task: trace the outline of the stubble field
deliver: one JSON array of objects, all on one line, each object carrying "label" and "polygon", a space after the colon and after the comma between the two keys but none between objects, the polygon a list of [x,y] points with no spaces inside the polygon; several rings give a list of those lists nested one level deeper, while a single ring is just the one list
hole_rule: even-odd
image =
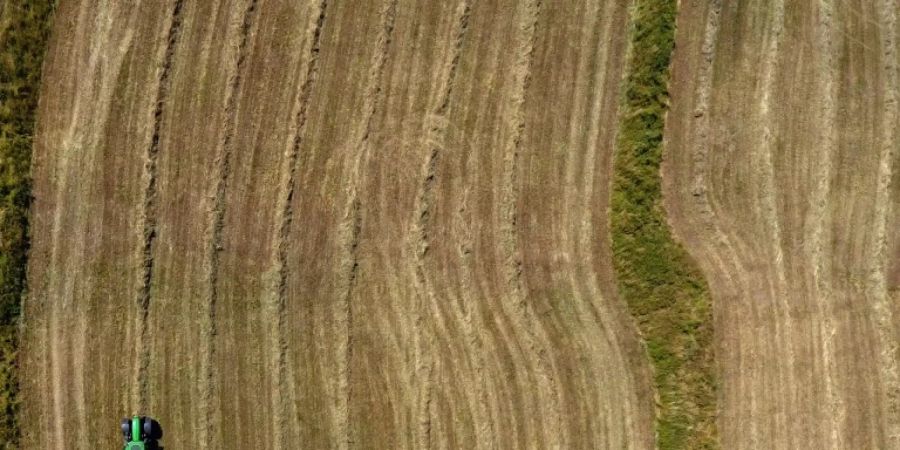
[{"label": "stubble field", "polygon": [[[21,448],[116,448],[118,419],[135,412],[152,416],[162,424],[166,449],[402,448],[682,448],[699,442],[727,449],[900,449],[900,174],[897,0],[680,0],[678,6],[673,53],[655,44],[656,31],[634,26],[644,5],[672,6],[664,0],[451,0],[232,0],[119,2],[59,0],[44,66],[33,151],[28,293],[22,307],[19,367]],[[668,97],[641,84],[640,70],[668,90]],[[659,128],[629,135],[635,117]],[[672,293],[672,300],[633,298],[640,292]],[[657,232],[662,252],[640,250],[650,239]]]},{"label": "stubble field", "polygon": [[165,429],[164,444],[171,448],[325,448],[652,447],[653,415],[649,366],[612,277],[605,210],[627,40],[627,4],[613,1],[582,1],[569,5],[514,1],[291,2],[259,1],[145,2],[130,7],[116,2],[61,1],[46,62],[34,159],[35,178],[29,296],[24,312],[23,443],[26,448],[115,447],[118,416],[136,411],[157,417]]}]

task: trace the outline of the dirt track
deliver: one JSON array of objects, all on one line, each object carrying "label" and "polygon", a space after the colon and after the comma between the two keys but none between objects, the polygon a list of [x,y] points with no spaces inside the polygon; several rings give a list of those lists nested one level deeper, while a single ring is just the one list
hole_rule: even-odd
[{"label": "dirt track", "polygon": [[900,274],[900,186],[898,141],[898,5],[895,1],[822,0],[818,2],[686,0],[682,2],[672,82],[672,109],[668,117],[665,188],[672,225],[705,270],[714,296],[719,347],[716,352],[722,375],[719,426],[723,449],[866,448],[900,448]]},{"label": "dirt track", "polygon": [[45,71],[34,160],[33,246],[29,268],[30,296],[25,305],[23,444],[24,448],[115,448],[118,418],[137,411],[155,416],[164,426],[166,448],[181,449],[316,448],[651,448],[654,442],[649,371],[631,322],[615,292],[609,261],[606,203],[627,32],[626,1],[584,0],[576,2],[387,0],[358,2],[239,0],[136,3],[61,0]]}]

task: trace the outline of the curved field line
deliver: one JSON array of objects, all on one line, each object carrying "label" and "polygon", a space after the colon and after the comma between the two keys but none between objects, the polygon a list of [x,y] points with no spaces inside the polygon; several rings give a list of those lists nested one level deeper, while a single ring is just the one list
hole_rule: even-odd
[{"label": "curved field line", "polygon": [[[416,198],[410,235],[412,240],[411,245],[415,257],[410,260],[411,278],[415,284],[415,295],[418,297],[414,322],[416,326],[415,341],[416,374],[419,384],[416,403],[419,427],[418,433],[423,442],[418,443],[427,448],[432,448],[431,423],[431,411],[433,380],[433,363],[427,349],[436,348],[433,342],[423,349],[422,339],[426,339],[420,324],[425,319],[422,315],[426,302],[434,304],[438,301],[425,267],[429,244],[429,219],[434,201],[434,184],[441,153],[445,144],[447,129],[447,114],[451,106],[451,100],[455,84],[457,71],[468,26],[471,9],[470,0],[462,0],[457,6],[458,16],[456,22],[454,44],[442,69],[444,76],[441,82],[442,90],[437,100],[433,115],[423,122],[423,133],[426,137],[426,144],[433,146],[423,165],[423,174]],[[488,440],[492,440],[489,434],[484,434]],[[478,421],[483,425],[487,422],[482,419]],[[483,408],[480,413],[485,414]]]},{"label": "curved field line", "polygon": [[[823,125],[819,145],[824,152],[816,172],[811,204],[813,218],[811,222],[811,257],[813,277],[818,294],[821,298],[817,304],[825,323],[820,338],[823,345],[823,353],[825,377],[825,388],[830,407],[837,413],[831,416],[831,438],[834,443],[844,443],[840,425],[844,420],[840,417],[844,409],[841,399],[837,395],[835,385],[834,337],[837,331],[833,319],[834,314],[831,310],[833,295],[829,272],[828,262],[823,253],[826,239],[831,240],[830,229],[826,230],[826,224],[830,223],[829,197],[832,178],[832,160],[837,147],[838,133],[837,112],[836,103],[838,72],[832,55],[838,54],[838,47],[835,42],[834,37],[836,30],[832,19],[834,5],[828,0],[823,0],[820,4],[821,11],[820,18],[817,22],[816,35],[820,43],[817,47],[822,52],[819,56],[819,73],[823,78],[820,90],[823,94],[822,115]],[[847,444],[840,444],[841,448]]]},{"label": "curved field line", "polygon": [[[145,155],[143,205],[141,220],[143,233],[142,253],[143,261],[140,286],[137,303],[139,309],[138,326],[138,342],[146,342],[148,330],[148,319],[151,296],[151,286],[153,275],[153,250],[156,237],[157,181],[158,156],[160,148],[160,134],[170,82],[170,77],[181,25],[181,15],[183,0],[176,0],[173,5],[162,66],[158,80],[153,121],[153,130],[150,144]],[[147,378],[150,359],[150,347],[141,345],[136,381],[138,388],[135,404],[141,410],[146,410],[149,396]]]},{"label": "curved field line", "polygon": [[[777,126],[777,119],[771,112],[772,100],[778,69],[778,59],[783,42],[785,14],[785,0],[774,0],[774,9],[769,20],[767,43],[765,48],[761,86],[759,92],[758,115],[762,126],[758,148],[753,157],[758,178],[761,182],[757,200],[760,215],[765,219],[766,225],[770,227],[772,260],[775,276],[774,285],[770,279],[768,289],[780,308],[781,320],[774,321],[775,341],[786,345],[782,350],[786,355],[787,363],[778,367],[779,381],[788,386],[796,385],[793,369],[796,364],[793,337],[794,333],[790,313],[789,298],[784,259],[783,237],[778,210],[777,200],[779,193],[773,160],[775,148],[773,127]],[[755,429],[759,421],[751,421],[749,435],[755,437],[767,431]],[[763,414],[755,408],[755,395],[752,410],[756,414]],[[789,435],[791,430],[781,430],[780,434]],[[787,426],[787,422],[779,421],[777,426]],[[781,400],[791,402],[791,396],[786,396]]]},{"label": "curved field line", "polygon": [[[559,395],[552,385],[559,377],[554,362],[549,356],[545,343],[549,341],[543,324],[534,317],[534,313],[525,298],[525,290],[522,278],[522,257],[519,244],[517,203],[520,197],[518,174],[520,170],[518,163],[521,144],[526,124],[525,115],[526,94],[531,81],[538,22],[542,6],[542,1],[530,1],[522,6],[518,23],[522,40],[516,48],[513,69],[513,89],[506,112],[511,130],[503,152],[503,171],[500,188],[501,244],[509,293],[503,299],[509,302],[510,316],[524,334],[528,353],[535,356],[537,373],[540,378],[537,388],[542,404],[546,406],[546,422],[535,424],[550,440],[544,443],[552,448],[562,445],[555,440],[561,438],[561,412]],[[553,430],[548,433],[545,427],[549,427]]]},{"label": "curved field line", "polygon": [[[602,215],[608,219],[609,191],[609,177],[612,172],[612,151],[608,149],[609,141],[600,141],[605,135],[604,128],[614,126],[602,120],[591,120],[582,157],[566,158],[565,173],[567,189],[563,199],[563,209],[573,216],[569,225],[572,232],[563,233],[562,242],[568,253],[575,256],[574,261],[591,261],[594,266],[609,266],[608,261],[596,258],[594,246],[585,244],[601,240],[608,242],[609,223],[600,229],[594,217]],[[576,310],[580,321],[597,323],[597,333],[581,339],[584,346],[590,348],[596,345],[594,341],[605,341],[610,355],[598,350],[598,359],[591,368],[595,375],[603,377],[602,370],[609,367],[626,366],[633,360],[627,353],[630,348],[639,348],[639,340],[630,341],[626,334],[638,335],[638,330],[628,314],[627,307],[614,290],[602,290],[595,268],[576,263],[575,268],[566,271],[569,285],[573,287]],[[651,445],[655,440],[649,432],[644,435],[634,434],[648,417],[639,417],[653,403],[650,395],[640,395],[635,398],[628,395],[606,395],[596,410],[608,412],[604,417],[600,417],[604,428],[597,433],[603,437],[602,445],[611,449],[618,440],[631,448],[641,448]],[[626,22],[615,22],[620,7],[627,18],[627,9],[614,2],[604,2],[603,8],[591,12],[592,19],[581,24],[586,33],[581,45],[588,50],[598,43],[611,43],[617,26]],[[621,80],[625,73],[623,68],[618,71],[596,70],[588,83],[592,87],[591,98],[574,116],[587,114],[588,118],[603,118],[608,98],[614,95],[618,105],[619,91],[607,92],[608,83]],[[641,357],[641,364],[630,371],[633,377],[623,379],[623,384],[637,393],[652,384],[649,361]],[[610,60],[615,57],[608,45],[601,45],[596,60],[580,57],[578,74],[589,72],[588,66],[609,67]],[[580,134],[584,133],[582,123],[572,120],[568,132],[568,142],[578,142]],[[616,430],[620,425],[616,410],[623,410],[624,428]],[[622,314],[618,314],[612,303],[621,302]],[[598,195],[606,196],[604,204],[595,203]],[[570,439],[578,437],[569,432],[564,435]],[[599,165],[605,157],[609,158],[605,165]],[[617,401],[625,401],[622,405],[613,403]],[[571,448],[572,442],[563,442]],[[613,141],[615,133],[609,132]]]},{"label": "curved field line", "polygon": [[373,129],[373,123],[382,89],[381,85],[387,56],[395,23],[398,0],[387,0],[381,13],[381,28],[376,39],[377,49],[369,63],[368,82],[363,109],[367,113],[363,125],[357,132],[358,136],[354,161],[346,178],[348,197],[343,219],[339,227],[339,242],[344,251],[341,263],[343,285],[340,290],[345,323],[343,327],[346,331],[346,339],[340,369],[339,390],[345,393],[339,404],[339,426],[341,438],[340,448],[347,448],[353,445],[354,438],[350,422],[350,407],[352,396],[352,369],[353,341],[352,337],[353,317],[351,300],[358,276],[359,264],[358,249],[363,219],[360,198],[358,191],[360,183],[360,169],[367,157],[369,149],[369,139]]},{"label": "curved field line", "polygon": [[[65,424],[58,416],[59,411],[66,409],[65,389],[69,384],[62,381],[66,379],[63,366],[65,357],[60,351],[61,341],[65,341],[65,330],[60,322],[60,309],[69,310],[72,294],[69,283],[61,273],[51,270],[48,276],[48,284],[52,291],[62,292],[61,298],[50,302],[49,318],[46,331],[48,338],[45,342],[49,347],[49,359],[48,363],[50,375],[46,380],[44,391],[52,400],[43,412],[47,423],[47,445],[62,450],[65,440]],[[66,245],[62,239],[65,211],[57,206],[53,214],[51,237],[50,267],[59,267],[66,262],[60,249]],[[63,204],[74,172],[72,156],[64,153],[57,162],[60,175],[56,182],[57,189],[54,195],[54,203],[58,205]],[[76,146],[82,145],[82,133],[78,128],[78,120],[72,120],[66,130],[65,145],[70,146],[65,153],[73,153],[79,150]],[[101,34],[95,32],[90,39],[84,38],[90,45],[85,59],[90,69],[95,69],[99,63],[98,57]],[[92,27],[84,25],[90,22],[86,18],[90,11],[89,5],[82,5],[78,13],[78,28],[76,33],[91,33]],[[84,99],[79,97],[73,106],[72,116],[77,118],[84,105]],[[83,417],[78,413],[79,425],[83,423]]]},{"label": "curved field line", "polygon": [[276,222],[279,226],[276,238],[273,242],[273,253],[276,257],[273,263],[276,274],[273,303],[266,308],[267,322],[275,324],[275,332],[270,335],[270,357],[274,361],[277,383],[269,397],[274,410],[279,416],[275,429],[279,431],[279,437],[275,440],[277,448],[289,448],[288,427],[284,422],[290,422],[291,436],[300,436],[298,416],[294,409],[296,402],[295,390],[287,385],[288,377],[287,370],[290,365],[288,361],[286,335],[287,331],[285,303],[286,299],[287,279],[288,240],[293,216],[292,203],[300,147],[303,133],[306,128],[309,100],[318,77],[319,57],[322,31],[325,24],[328,0],[320,0],[313,16],[314,20],[309,31],[309,56],[305,77],[298,94],[293,134],[288,155],[282,166],[280,189],[278,196],[279,211]]},{"label": "curved field line", "polygon": [[[46,379],[42,390],[50,401],[45,401],[43,412],[45,424],[45,440],[42,444],[61,449],[63,444],[64,429],[62,421],[58,420],[53,412],[63,409],[64,402],[63,395],[63,381],[62,357],[58,348],[60,339],[59,335],[60,329],[58,307],[67,305],[64,299],[58,302],[48,302],[50,307],[48,324],[45,329],[44,350],[48,352],[45,363],[49,370],[49,375]],[[62,208],[55,208],[53,215],[50,242],[50,267],[59,267],[61,258],[60,241],[62,230],[63,213]],[[56,192],[54,192],[54,204],[62,204],[65,194],[64,189],[68,184],[71,170],[69,170],[70,158],[61,157],[56,162],[60,175],[56,182]],[[83,5],[79,10],[76,33],[84,33],[84,25],[87,21],[83,20],[89,9],[87,5]],[[47,277],[47,283],[50,290],[59,290],[57,278],[62,276],[54,271],[50,271]],[[67,138],[71,139],[77,129],[74,119],[67,131]],[[73,117],[81,107],[81,102],[77,101],[74,106]],[[95,60],[89,60],[89,64],[95,63]]]},{"label": "curved field line", "polygon": [[238,40],[237,59],[227,89],[222,139],[218,147],[220,153],[216,155],[216,164],[213,174],[215,181],[214,201],[210,222],[209,237],[210,246],[206,249],[208,298],[206,302],[207,314],[201,318],[201,335],[206,337],[201,344],[200,370],[201,378],[198,382],[200,394],[200,409],[203,415],[200,421],[199,442],[202,450],[214,446],[211,430],[215,422],[214,415],[221,412],[214,409],[215,398],[216,367],[213,362],[215,357],[216,309],[219,295],[218,284],[220,253],[222,246],[226,192],[229,175],[239,96],[247,54],[247,46],[256,21],[258,0],[250,0],[244,12]]},{"label": "curved field line", "polygon": [[891,202],[891,181],[893,176],[897,137],[898,105],[897,89],[899,89],[896,45],[897,33],[897,15],[895,2],[891,0],[878,1],[879,15],[883,22],[880,27],[885,36],[882,40],[883,65],[885,85],[880,91],[884,97],[882,129],[884,134],[880,137],[878,157],[879,161],[874,206],[876,219],[873,232],[875,249],[869,273],[870,294],[874,300],[873,309],[875,318],[877,339],[881,347],[879,353],[882,377],[886,383],[886,416],[884,422],[887,437],[894,446],[900,445],[900,369],[897,362],[900,357],[900,345],[895,338],[893,328],[896,320],[892,313],[890,296],[887,291],[888,249],[888,233],[889,209]]}]

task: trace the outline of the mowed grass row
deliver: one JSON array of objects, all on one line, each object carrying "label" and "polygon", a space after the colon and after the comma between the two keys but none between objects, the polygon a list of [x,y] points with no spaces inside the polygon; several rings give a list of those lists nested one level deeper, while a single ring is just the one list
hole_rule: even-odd
[{"label": "mowed grass row", "polygon": [[21,300],[26,288],[25,279],[26,260],[29,246],[28,225],[28,210],[30,202],[30,167],[33,136],[42,62],[48,38],[50,17],[56,1],[3,0],[0,12],[0,446],[7,449],[18,448],[18,383],[16,374],[18,337],[18,320],[21,308]]},{"label": "mowed grass row", "polygon": [[715,420],[716,385],[711,304],[708,288],[698,268],[680,244],[674,241],[667,224],[662,202],[660,166],[662,157],[664,124],[668,103],[667,83],[674,41],[677,0],[636,0],[632,10],[630,55],[615,159],[611,209],[611,229],[614,264],[620,290],[637,322],[653,365],[657,402],[656,434],[660,449],[706,449],[719,448]]}]

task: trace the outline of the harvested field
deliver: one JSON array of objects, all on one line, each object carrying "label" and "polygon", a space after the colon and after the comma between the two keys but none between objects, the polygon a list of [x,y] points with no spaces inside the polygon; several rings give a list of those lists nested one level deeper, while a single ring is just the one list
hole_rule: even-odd
[{"label": "harvested field", "polygon": [[723,449],[786,449],[803,448],[872,449],[900,448],[900,274],[900,177],[898,171],[898,5],[895,1],[830,0],[791,2],[779,0],[739,1],[682,1],[671,86],[672,106],[668,117],[664,192],[672,226],[705,271],[713,296],[721,385],[718,426]]},{"label": "harvested field", "polygon": [[[135,411],[156,417],[166,429],[162,444],[172,449],[327,448],[653,448],[654,405],[650,367],[612,274],[607,209],[628,33],[627,2],[612,0],[581,0],[573,2],[384,0],[363,2],[256,0],[121,2],[60,0],[45,66],[34,151],[34,203],[21,367],[23,448],[113,448],[119,442],[118,419]],[[890,322],[872,322],[872,329],[885,333]]]},{"label": "harvested field", "polygon": [[[43,70],[35,133],[32,91],[43,43],[6,49],[0,106],[9,145],[0,156],[2,272],[0,406],[9,412],[0,425],[0,448],[21,435],[21,448],[116,448],[119,418],[134,413],[151,415],[164,426],[163,446],[170,449],[404,448],[557,448],[900,449],[900,98],[898,0],[579,0],[559,3],[534,0],[236,0],[107,2],[59,0]],[[12,23],[7,2],[0,2],[0,38],[20,43],[16,29],[43,35],[46,7]],[[24,157],[33,133],[31,225],[25,220],[29,183]],[[28,235],[27,297],[17,311]]]}]

